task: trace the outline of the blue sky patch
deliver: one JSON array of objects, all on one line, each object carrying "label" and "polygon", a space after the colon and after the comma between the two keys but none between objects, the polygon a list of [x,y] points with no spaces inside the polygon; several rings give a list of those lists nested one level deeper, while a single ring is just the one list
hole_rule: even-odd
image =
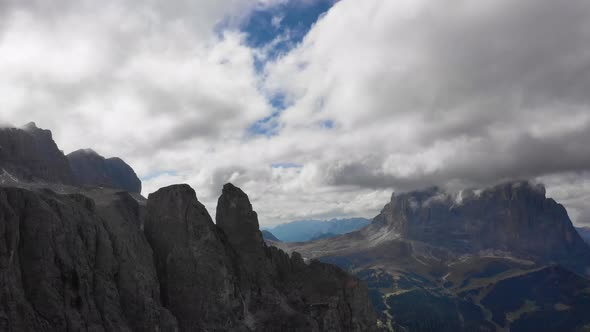
[{"label": "blue sky patch", "polygon": [[[302,41],[313,25],[324,14],[334,5],[337,0],[314,0],[310,1],[296,0],[290,0],[282,4],[254,11],[242,26],[242,31],[247,34],[246,43],[249,47],[262,49],[264,55],[255,57],[254,62],[255,70],[259,73],[263,72],[266,63],[275,59],[281,55],[286,53]],[[267,98],[274,110],[272,114],[257,121],[248,127],[247,134],[254,136],[262,135],[269,137],[277,135],[280,128],[278,119],[283,110],[288,107],[285,94],[277,94]],[[323,128],[333,128],[333,122],[326,122],[321,124]]]},{"label": "blue sky patch", "polygon": [[256,136],[261,135],[265,136],[270,137],[274,136],[278,134],[279,124],[277,120],[282,110],[275,110],[272,114],[262,119],[255,122],[255,123],[248,127],[247,131],[249,135]]},{"label": "blue sky patch", "polygon": [[248,128],[248,134],[256,136],[257,135],[263,135],[269,137],[276,135],[278,133],[279,125],[278,118],[282,112],[288,107],[285,94],[278,94],[269,98],[269,101],[272,106],[274,110],[272,114],[262,119],[257,121]]},{"label": "blue sky patch", "polygon": [[334,126],[334,121],[332,120],[323,120],[325,121],[321,121],[320,126],[325,129],[332,129]]},{"label": "blue sky patch", "polygon": [[302,168],[303,166],[304,165],[293,163],[275,163],[271,164],[272,169],[273,168]]},{"label": "blue sky patch", "polygon": [[149,174],[140,178],[142,182],[143,181],[148,181],[159,177],[163,175],[176,176],[178,175],[176,171],[172,170],[161,170]]},{"label": "blue sky patch", "polygon": [[335,4],[336,0],[316,0],[312,1],[290,0],[291,1],[271,7],[254,11],[242,27],[242,31],[247,34],[246,42],[248,46],[255,48],[262,48],[274,42],[275,43],[268,51],[268,59],[274,59],[279,55],[287,52],[302,40],[316,21]]}]

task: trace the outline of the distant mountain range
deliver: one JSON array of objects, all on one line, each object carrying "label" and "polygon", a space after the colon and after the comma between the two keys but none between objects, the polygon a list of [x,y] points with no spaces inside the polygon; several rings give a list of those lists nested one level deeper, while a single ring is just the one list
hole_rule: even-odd
[{"label": "distant mountain range", "polygon": [[581,237],[589,244],[590,244],[590,227],[578,227],[577,230]]},{"label": "distant mountain range", "polygon": [[355,231],[370,224],[370,220],[365,218],[349,218],[347,219],[333,219],[328,221],[316,220],[300,220],[286,223],[267,229],[282,242],[302,242],[331,237]]},{"label": "distant mountain range", "polygon": [[467,190],[451,194],[436,188],[391,195],[391,200],[369,226],[351,233],[313,242],[280,244],[286,251],[297,251],[307,259],[318,259],[341,266],[367,282],[374,305],[378,311],[381,326],[398,331],[513,331],[580,331],[590,329],[590,279],[590,249],[573,226],[564,207],[545,195],[544,186],[523,181],[515,181],[476,191]]},{"label": "distant mountain range", "polygon": [[264,240],[267,241],[280,242],[280,240],[269,231],[267,230],[261,230],[261,233]]}]

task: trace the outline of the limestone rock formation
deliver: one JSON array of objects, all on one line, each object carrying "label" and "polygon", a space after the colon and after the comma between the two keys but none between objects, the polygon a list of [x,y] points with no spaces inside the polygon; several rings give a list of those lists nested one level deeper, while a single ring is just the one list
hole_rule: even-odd
[{"label": "limestone rock formation", "polygon": [[405,239],[415,240],[447,248],[460,253],[472,253],[487,249],[507,251],[518,255],[550,260],[562,260],[575,255],[588,255],[590,248],[581,238],[573,226],[564,207],[545,195],[545,187],[524,181],[519,181],[497,185],[479,192],[465,191],[455,194],[446,193],[436,188],[397,195],[393,195],[391,201],[374,220],[374,224],[366,232],[379,230],[392,232]]},{"label": "limestone rock formation", "polygon": [[38,129],[33,123],[23,128],[0,129],[0,331],[371,331],[376,329],[376,319],[368,297],[366,285],[337,267],[317,262],[306,264],[300,254],[289,255],[277,248],[265,245],[259,228],[257,216],[245,192],[230,184],[225,185],[219,201],[216,225],[189,185],[178,185],[162,188],[145,199],[139,195],[141,183],[131,168],[118,158],[106,159],[90,150],[80,150],[66,156],[57,148],[50,131]]},{"label": "limestone rock formation", "polygon": [[119,158],[112,158],[106,159],[90,149],[78,150],[66,156],[58,148],[52,137],[51,131],[39,128],[32,122],[21,128],[0,128],[0,183],[9,183],[16,184],[20,182],[75,185],[82,185],[92,187],[100,186],[121,189],[134,193],[141,193],[141,182],[131,167]]},{"label": "limestone rock formation", "polygon": [[81,149],[73,152],[67,155],[70,164],[77,183],[81,185],[92,186],[103,186],[121,189],[134,193],[141,193],[141,182],[131,167],[119,158],[112,158],[106,159],[91,149]]},{"label": "limestone rock formation", "polygon": [[154,251],[162,295],[162,302],[177,317],[181,330],[331,331],[370,331],[375,329],[375,321],[365,285],[358,280],[336,267],[317,262],[306,265],[300,255],[295,253],[291,257],[279,249],[266,246],[259,231],[257,217],[245,193],[231,184],[226,184],[220,197],[217,212],[217,226],[213,223],[204,206],[198,202],[194,191],[188,185],[177,185],[161,189],[148,197],[145,227],[146,236]]},{"label": "limestone rock formation", "polygon": [[[97,206],[93,200],[81,194],[58,195],[47,189],[33,191],[17,188],[0,188],[0,323],[0,330],[15,331],[69,331],[90,330],[94,331],[171,330],[176,329],[176,319],[160,304],[159,289],[151,252],[135,221],[134,207],[114,199],[114,205],[109,204],[110,198],[104,197],[104,206]],[[104,212],[104,217],[116,215],[118,210],[126,214],[106,221],[101,216],[101,210],[108,205],[111,212]]]},{"label": "limestone rock formation", "polygon": [[305,243],[276,243],[286,250],[299,252],[305,257],[339,265],[366,281],[381,325],[398,331],[496,331],[501,330],[524,331],[581,331],[590,326],[590,318],[584,314],[589,308],[587,290],[590,284],[590,248],[580,237],[574,228],[563,206],[546,196],[544,187],[524,181],[518,181],[501,184],[481,190],[467,190],[451,194],[438,188],[432,188],[393,195],[390,201],[367,228],[337,237]]},{"label": "limestone rock formation", "polygon": [[21,128],[0,128],[0,175],[7,172],[11,177],[21,179],[27,181],[42,181],[67,184],[73,184],[74,180],[73,174],[67,159],[54,142],[50,131],[37,128],[36,124],[32,122]]},{"label": "limestone rock formation", "polygon": [[236,252],[242,261],[245,268],[252,277],[257,279],[264,278],[268,270],[264,247],[265,246],[262,234],[259,230],[259,226],[257,214],[253,210],[248,197],[242,190],[229,183],[223,186],[222,194],[218,201],[216,215],[216,223],[223,231],[227,236],[229,242]]},{"label": "limestone rock formation", "polygon": [[194,190],[187,185],[177,185],[160,189],[148,197],[147,216],[145,223],[145,234],[154,251],[158,276],[160,281],[163,304],[178,318],[181,329],[187,331],[214,329],[222,329],[226,330],[238,328],[237,321],[243,320],[243,311],[240,291],[237,284],[238,273],[231,258],[232,254],[227,245],[223,240],[223,235],[216,227],[204,206],[198,201]]}]

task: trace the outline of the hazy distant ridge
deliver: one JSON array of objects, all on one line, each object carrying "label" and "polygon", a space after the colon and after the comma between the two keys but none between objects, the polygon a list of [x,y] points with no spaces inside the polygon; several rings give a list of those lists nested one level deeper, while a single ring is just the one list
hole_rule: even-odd
[{"label": "hazy distant ridge", "polygon": [[300,220],[282,224],[268,230],[280,240],[284,242],[302,242],[309,241],[313,239],[323,238],[330,234],[339,235],[355,231],[366,226],[370,223],[370,220],[365,218],[350,218],[346,219],[333,219],[328,221],[314,220]]}]

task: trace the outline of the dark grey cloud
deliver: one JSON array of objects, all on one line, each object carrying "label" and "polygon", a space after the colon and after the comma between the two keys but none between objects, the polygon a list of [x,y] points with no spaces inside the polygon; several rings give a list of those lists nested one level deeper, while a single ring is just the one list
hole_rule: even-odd
[{"label": "dark grey cloud", "polygon": [[[146,182],[146,192],[173,182],[190,182],[204,201],[214,202],[223,183],[232,180],[253,195],[264,222],[286,221],[304,213],[306,217],[348,215],[373,215],[389,197],[391,190],[406,190],[432,186],[477,187],[512,179],[537,178],[547,183],[548,192],[567,205],[575,219],[584,222],[588,209],[590,154],[590,7],[585,0],[493,0],[446,2],[427,0],[380,1],[340,0],[316,23],[300,45],[267,65],[264,73],[255,72],[253,59],[265,52],[248,47],[236,25],[249,11],[274,1],[223,0],[211,1],[71,1],[0,0],[0,111],[4,120],[18,124],[34,120],[41,126],[53,129],[57,141],[67,151],[90,146],[105,155],[118,155],[129,161],[143,175],[172,170]],[[271,138],[247,134],[249,126],[274,112],[266,97],[285,94],[288,108],[271,120],[276,130]],[[297,169],[272,169],[274,163],[296,163],[304,166]],[[326,128],[317,125],[328,120],[335,125]]]},{"label": "dark grey cloud", "polygon": [[590,123],[574,131],[569,131],[550,137],[533,137],[527,134],[502,142],[498,142],[491,138],[484,139],[463,151],[461,150],[454,151],[452,158],[444,163],[440,169],[431,171],[417,169],[411,176],[396,176],[374,166],[385,162],[377,156],[365,163],[359,162],[345,164],[330,170],[330,183],[334,185],[353,185],[361,187],[380,188],[396,188],[404,190],[417,189],[432,185],[443,186],[447,184],[469,186],[482,186],[508,180],[537,178],[545,175],[586,171],[590,170],[590,131]]}]

